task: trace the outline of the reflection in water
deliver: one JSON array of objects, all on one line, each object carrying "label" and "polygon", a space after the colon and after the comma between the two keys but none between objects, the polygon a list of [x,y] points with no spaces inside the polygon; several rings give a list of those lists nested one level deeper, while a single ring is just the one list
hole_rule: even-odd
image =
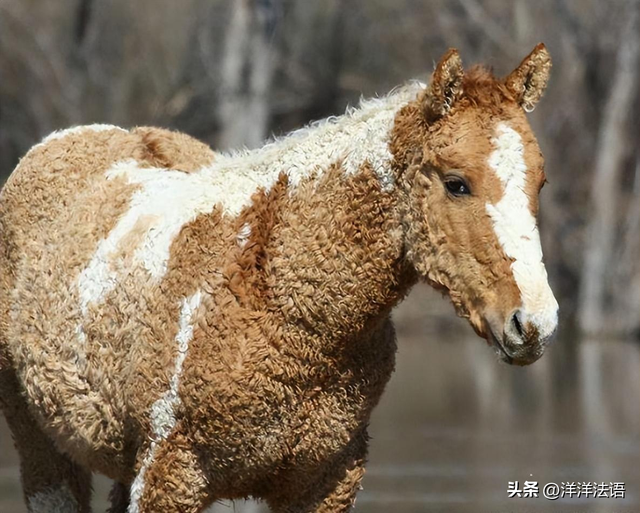
[{"label": "reflection in water", "polygon": [[[420,344],[416,341],[402,345],[397,373],[373,422],[371,463],[360,504],[366,512],[390,511],[407,512],[431,510],[444,511],[588,511],[599,512],[640,511],[640,346],[632,343],[591,341],[561,350],[558,346],[532,367],[520,369],[496,364],[491,354],[474,339],[451,343]],[[522,485],[524,480],[546,482],[621,481],[626,483],[626,500],[576,498],[559,501],[507,498],[508,481],[517,481]],[[421,376],[413,382],[411,375]]]},{"label": "reflection in water", "polygon": [[[355,511],[364,513],[441,511],[446,512],[567,511],[620,513],[640,511],[640,343],[590,340],[578,344],[558,341],[541,360],[529,367],[517,368],[498,363],[490,348],[474,335],[442,335],[438,318],[427,319],[420,311],[422,291],[409,300],[396,317],[400,348],[396,372],[372,420],[370,462]],[[546,482],[626,482],[626,499],[576,498],[559,500],[507,498],[508,481],[517,481],[522,485],[524,480]],[[5,423],[0,424],[0,511],[24,513],[18,481],[17,459],[11,445]],[[259,513],[267,509],[252,502],[215,505],[213,512]],[[106,509],[107,480],[99,479],[96,484],[96,511]]]}]

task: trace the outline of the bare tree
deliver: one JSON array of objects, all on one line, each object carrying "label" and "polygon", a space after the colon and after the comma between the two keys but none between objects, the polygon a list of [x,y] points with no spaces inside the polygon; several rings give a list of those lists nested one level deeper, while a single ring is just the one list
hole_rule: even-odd
[{"label": "bare tree", "polygon": [[583,329],[627,333],[640,328],[640,178],[635,178],[632,134],[640,129],[630,113],[640,106],[637,68],[638,28],[638,0],[541,0],[537,2],[493,0],[393,0],[181,0],[113,0],[105,3],[92,0],[0,0],[0,166],[5,177],[29,147],[50,131],[76,124],[99,122],[125,126],[156,125],[183,130],[219,148],[259,145],[271,132],[282,133],[315,119],[339,113],[362,96],[381,94],[410,77],[426,80],[434,62],[450,45],[459,48],[467,64],[480,61],[496,67],[496,74],[504,74],[540,40],[547,44],[555,61],[552,79],[544,100],[530,118],[545,154],[550,184],[541,196],[541,230],[548,268],[561,304],[565,328],[575,316]]},{"label": "bare tree", "polygon": [[598,139],[594,177],[592,183],[592,206],[589,230],[585,248],[585,262],[582,275],[579,303],[579,323],[582,330],[590,334],[606,331],[605,324],[607,320],[606,285],[611,274],[609,269],[617,264],[612,259],[614,252],[618,219],[617,210],[619,199],[617,190],[624,158],[629,148],[625,135],[625,126],[632,108],[638,89],[638,58],[640,47],[640,30],[637,4],[633,3],[635,8],[620,36],[620,44],[613,82],[604,109],[604,115]]},{"label": "bare tree", "polygon": [[225,47],[221,69],[219,101],[219,114],[223,129],[218,143],[224,148],[243,145],[249,147],[258,146],[264,139],[267,133],[269,120],[269,97],[274,69],[276,48],[272,41],[274,20],[279,10],[279,0],[239,0],[233,4],[231,19],[225,38]]}]

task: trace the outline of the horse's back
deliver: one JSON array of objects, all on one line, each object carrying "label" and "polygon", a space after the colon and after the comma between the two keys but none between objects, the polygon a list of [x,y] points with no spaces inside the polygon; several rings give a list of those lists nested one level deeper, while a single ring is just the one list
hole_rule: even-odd
[{"label": "horse's back", "polygon": [[[209,165],[215,156],[210,148],[186,135],[153,128],[137,128],[130,131],[110,126],[99,125],[72,129],[51,135],[27,153],[6,183],[0,197],[0,363],[15,367],[29,402],[37,407],[39,421],[64,449],[76,452],[75,457],[94,467],[93,456],[99,453],[98,469],[113,475],[110,466],[123,468],[124,422],[127,408],[121,384],[131,372],[125,368],[131,340],[122,335],[125,321],[117,316],[117,308],[92,308],[86,297],[94,298],[100,295],[94,284],[104,286],[112,280],[110,262],[96,268],[88,279],[83,280],[108,236],[127,212],[139,185],[120,179],[110,179],[109,172],[123,163],[134,163],[136,168],[172,169],[188,173]],[[124,239],[119,247],[108,248],[110,254],[126,250],[132,236]]]}]

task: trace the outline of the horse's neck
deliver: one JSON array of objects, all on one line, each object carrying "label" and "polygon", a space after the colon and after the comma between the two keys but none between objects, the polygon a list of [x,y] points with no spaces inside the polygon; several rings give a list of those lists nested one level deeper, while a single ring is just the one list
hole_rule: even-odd
[{"label": "horse's neck", "polygon": [[[256,150],[222,156],[213,164],[211,180],[224,180],[227,188],[225,207],[229,214],[237,215],[247,204],[234,199],[251,197],[252,215],[262,219],[253,226],[262,233],[254,235],[261,240],[262,264],[269,301],[284,315],[286,326],[297,326],[312,333],[345,338],[362,331],[385,315],[406,291],[412,278],[403,265],[403,240],[393,162],[389,142],[396,115],[404,105],[415,98],[421,86],[413,83],[384,98],[362,102],[360,107],[342,116],[317,123]],[[256,195],[239,194],[257,187],[261,191]]]},{"label": "horse's neck", "polygon": [[369,329],[386,316],[414,282],[414,276],[403,257],[403,230],[398,206],[399,196],[395,190],[385,190],[371,165],[366,164],[355,174],[346,176],[343,167],[335,165],[316,180],[300,183],[292,195],[288,190],[283,176],[280,192],[272,199],[279,202],[277,221],[272,230],[266,250],[268,263],[265,267],[271,291],[270,298],[276,309],[285,316],[285,326],[294,326],[294,332],[305,331],[326,344],[345,341]]}]

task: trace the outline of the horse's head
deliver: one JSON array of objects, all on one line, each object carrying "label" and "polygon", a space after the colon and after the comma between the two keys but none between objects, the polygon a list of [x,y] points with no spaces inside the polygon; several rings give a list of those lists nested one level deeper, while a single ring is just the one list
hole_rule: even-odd
[{"label": "horse's head", "polygon": [[539,101],[547,82],[551,64],[549,55],[544,45],[538,45],[506,79],[500,81],[484,68],[475,68],[465,75],[457,52],[451,49],[439,63],[429,84],[416,101],[412,102],[397,117],[392,144],[393,151],[405,164],[401,180],[407,194],[406,235],[408,257],[421,277],[450,296],[459,314],[468,318],[476,332],[491,342],[504,360],[523,366],[539,358],[556,330],[558,305],[547,280],[537,225],[538,197],[545,180],[543,157],[525,115]]}]

